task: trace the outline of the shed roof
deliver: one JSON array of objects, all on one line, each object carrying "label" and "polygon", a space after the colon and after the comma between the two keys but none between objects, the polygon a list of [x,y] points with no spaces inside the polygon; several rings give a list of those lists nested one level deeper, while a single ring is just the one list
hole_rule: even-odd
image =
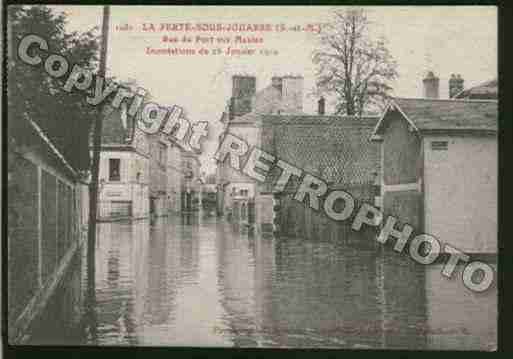
[{"label": "shed roof", "polygon": [[378,135],[382,134],[385,128],[386,116],[389,111],[399,110],[402,114],[418,132],[443,131],[452,132],[456,131],[489,132],[497,132],[498,110],[498,104],[496,100],[465,100],[443,99],[426,99],[394,98],[385,111],[381,119],[376,126],[374,131],[374,135]]},{"label": "shed roof", "polygon": [[374,172],[380,172],[379,147],[368,140],[378,120],[378,117],[324,116],[298,115],[264,115],[262,119],[262,149],[291,164],[335,184],[365,184],[374,182]]}]

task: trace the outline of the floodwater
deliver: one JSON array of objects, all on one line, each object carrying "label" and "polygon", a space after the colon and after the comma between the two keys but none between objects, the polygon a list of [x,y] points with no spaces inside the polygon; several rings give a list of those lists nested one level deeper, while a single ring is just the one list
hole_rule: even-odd
[{"label": "floodwater", "polygon": [[253,235],[244,228],[213,217],[196,214],[188,217],[163,217],[152,223],[148,221],[103,223],[99,225],[96,251],[94,296],[86,294],[85,259],[77,260],[76,271],[82,272],[68,286],[79,288],[80,293],[72,297],[66,317],[74,317],[74,332],[67,327],[65,336],[50,324],[41,323],[43,335],[35,333],[30,341],[37,343],[96,345],[283,347],[312,348],[466,349],[491,350],[496,349],[497,291],[495,286],[484,293],[474,293],[464,287],[460,279],[461,267],[451,281],[440,275],[442,265],[420,266],[404,255],[375,246],[370,238],[363,238],[356,232],[352,238],[341,238],[335,241],[312,241],[303,239],[263,237]]}]

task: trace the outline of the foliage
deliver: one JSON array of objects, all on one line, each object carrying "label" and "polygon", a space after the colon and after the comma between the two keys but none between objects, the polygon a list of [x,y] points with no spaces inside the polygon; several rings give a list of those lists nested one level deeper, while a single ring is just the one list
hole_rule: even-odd
[{"label": "foliage", "polygon": [[8,76],[8,103],[9,119],[8,128],[10,138],[22,143],[26,130],[25,117],[32,119],[38,124],[70,163],[78,170],[86,170],[89,166],[88,135],[93,117],[98,115],[97,108],[88,105],[83,92],[68,93],[62,89],[66,76],[56,79],[46,74],[43,64],[34,67],[24,63],[19,59],[16,50],[20,40],[27,34],[35,34],[44,38],[48,41],[50,52],[63,55],[70,62],[70,71],[73,64],[78,64],[95,72],[98,62],[99,41],[95,29],[82,33],[65,31],[66,15],[54,12],[51,8],[44,6],[8,6],[10,39],[9,44],[10,50]]},{"label": "foliage", "polygon": [[317,66],[317,92],[335,95],[337,101],[336,114],[360,115],[371,106],[380,106],[389,95],[392,89],[389,83],[397,77],[396,63],[387,48],[384,39],[373,39],[370,35],[370,23],[364,10],[359,8],[353,8],[343,11],[334,11],[332,21],[325,25],[319,34],[320,46],[313,54],[313,61]]}]

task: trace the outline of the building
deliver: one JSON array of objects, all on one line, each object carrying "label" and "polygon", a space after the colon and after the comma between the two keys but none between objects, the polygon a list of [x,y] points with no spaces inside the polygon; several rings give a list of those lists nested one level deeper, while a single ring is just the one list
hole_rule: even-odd
[{"label": "building", "polygon": [[453,96],[457,99],[493,99],[498,100],[498,79],[492,79],[474,87],[463,90],[463,82],[461,86],[461,91]]},{"label": "building", "polygon": [[167,172],[168,162],[167,158],[168,154],[169,141],[165,135],[159,133],[154,135],[148,135],[150,150],[149,165],[150,163],[149,196],[149,210],[151,215],[158,216],[163,216],[168,214],[169,210],[169,198],[167,197],[168,185]]},{"label": "building", "polygon": [[181,212],[182,206],[182,190],[184,175],[182,167],[182,154],[185,150],[178,144],[173,142],[169,142],[167,158],[167,186],[168,208],[169,213],[177,213]]},{"label": "building", "polygon": [[383,208],[385,215],[395,215],[403,224],[408,223],[414,228],[434,236],[456,248],[466,252],[495,253],[497,249],[497,127],[498,108],[496,100],[460,100],[431,98],[425,99],[394,98],[374,129],[372,139],[381,144],[381,153]]},{"label": "building", "polygon": [[[251,146],[260,146],[260,116],[266,114],[301,114],[303,107],[303,76],[274,76],[270,85],[257,92],[256,87],[256,77],[237,75],[232,77],[232,93],[227,111],[223,112],[220,120],[224,127],[218,142],[221,143],[224,135],[229,132],[243,139]],[[247,176],[223,163],[219,163],[217,170],[217,182],[219,186],[218,211],[221,214],[232,211],[232,203],[235,198],[246,200],[255,199],[256,189],[256,182]]]},{"label": "building", "polygon": [[188,212],[200,209],[201,195],[201,188],[202,182],[200,176],[200,168],[201,164],[197,154],[189,150],[183,150],[181,156],[181,165],[183,176],[182,176],[181,199],[181,212]]},{"label": "building", "polygon": [[214,183],[207,183],[202,183],[201,190],[201,201],[202,209],[207,210],[210,214],[210,212],[215,213],[217,206],[217,185]]},{"label": "building", "polygon": [[148,217],[150,212],[149,200],[150,194],[149,190],[150,178],[150,157],[151,153],[150,142],[147,135],[136,126],[134,126],[134,119],[129,118],[126,114],[126,107],[123,103],[118,111],[106,105],[105,116],[103,122],[101,152],[100,154],[98,215],[100,220],[110,220],[122,218],[128,218],[135,219]]},{"label": "building", "polygon": [[[351,116],[318,115],[264,115],[261,120],[261,149],[290,164],[327,182],[329,190],[340,189],[350,192],[356,200],[375,203],[375,197],[379,196],[379,190],[376,186],[380,171],[379,146],[369,140],[379,118],[374,116],[355,117]],[[274,203],[280,207],[277,213],[280,232],[284,234],[309,237],[316,236],[321,228],[327,226],[314,210],[293,199],[299,184],[299,178],[293,177],[287,187],[280,193],[272,192],[281,170],[275,168],[270,173],[265,184],[259,187],[259,195],[273,194]]]},{"label": "building", "polygon": [[[80,257],[81,248],[87,239],[88,207],[88,186],[82,175],[74,168],[35,122],[26,118],[12,118],[19,130],[15,135],[9,122],[7,181],[7,242],[6,252],[8,271],[7,279],[8,307],[8,334],[9,344],[23,344],[30,340],[29,334],[34,325],[41,322],[45,310],[56,301],[61,303],[55,314],[59,317],[66,316],[78,321],[79,313],[69,313],[70,307],[64,298],[56,294],[58,288],[62,287],[62,283],[67,283],[75,261]],[[80,288],[76,291],[70,286],[76,305],[81,306]]]},{"label": "building", "polygon": [[[357,198],[367,199],[373,202],[376,195],[376,183],[379,171],[379,146],[368,140],[379,118],[371,116],[358,117],[344,116],[331,116],[325,114],[325,100],[321,98],[318,104],[318,113],[314,115],[303,114],[303,78],[298,76],[273,77],[270,85],[258,92],[254,91],[256,82],[253,77],[233,76],[233,92],[229,112],[223,114],[221,121],[226,125],[222,136],[228,132],[245,140],[250,146],[256,146],[280,159],[319,177],[329,182],[331,189],[340,187],[353,191]],[[294,185],[279,194],[273,192],[273,185],[279,173],[270,173],[265,184],[259,184],[251,178],[232,168],[226,163],[218,163],[219,206],[218,210],[239,217],[251,214],[252,201],[255,207],[255,219],[258,229],[265,232],[276,230],[276,221],[280,222],[282,230],[292,231],[296,234],[310,236],[314,225],[316,215],[303,205],[292,200]],[[243,97],[238,102],[236,96]],[[276,214],[275,207],[280,208]],[[249,96],[251,101],[246,101]],[[241,88],[247,89],[241,92]]]}]

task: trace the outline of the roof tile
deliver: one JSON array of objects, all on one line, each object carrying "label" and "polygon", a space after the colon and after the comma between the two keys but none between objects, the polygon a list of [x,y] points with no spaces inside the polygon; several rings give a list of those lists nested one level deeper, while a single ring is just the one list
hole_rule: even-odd
[{"label": "roof tile", "polygon": [[415,125],[420,131],[427,130],[489,130],[496,131],[498,118],[498,105],[496,100],[471,100],[427,99],[394,98],[394,102],[398,105],[403,112]]}]

